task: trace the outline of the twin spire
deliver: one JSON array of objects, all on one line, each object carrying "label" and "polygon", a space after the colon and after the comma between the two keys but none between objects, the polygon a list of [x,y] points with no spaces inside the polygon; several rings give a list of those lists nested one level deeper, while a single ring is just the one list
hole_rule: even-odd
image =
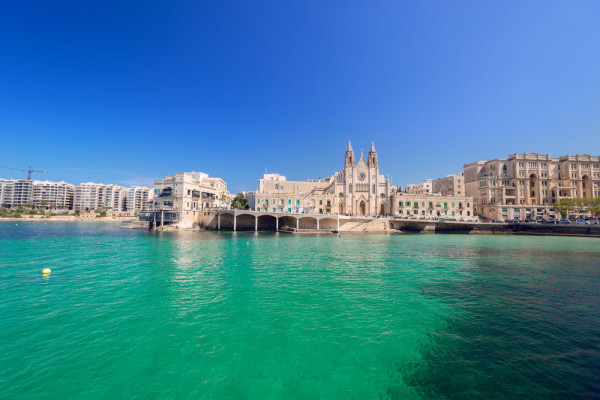
[{"label": "twin spire", "polygon": [[[368,154],[368,158],[367,165],[370,166],[378,166],[378,161],[377,154],[373,140]],[[347,150],[346,151],[346,165],[354,165],[354,152],[351,145],[351,142],[349,141]],[[364,161],[363,153],[361,148],[361,155],[359,161],[359,163],[361,159]]]}]

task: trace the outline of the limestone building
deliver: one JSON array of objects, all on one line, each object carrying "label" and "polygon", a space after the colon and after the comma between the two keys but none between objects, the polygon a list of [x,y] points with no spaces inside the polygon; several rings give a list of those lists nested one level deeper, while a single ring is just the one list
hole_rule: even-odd
[{"label": "limestone building", "polygon": [[392,215],[398,217],[404,217],[422,219],[453,218],[459,220],[472,220],[475,216],[473,209],[473,198],[464,196],[446,196],[427,194],[421,194],[401,192],[392,193]]},{"label": "limestone building", "polygon": [[192,227],[201,211],[208,210],[229,209],[232,198],[228,191],[226,182],[220,178],[214,178],[204,173],[191,171],[193,172],[182,172],[167,176],[162,180],[155,180],[152,204],[147,212],[140,212],[140,220],[161,223],[179,223],[179,227],[186,228]]},{"label": "limestone building", "polygon": [[479,161],[464,165],[465,190],[468,195],[473,196],[476,213],[488,219],[538,218],[555,216],[551,206],[559,199],[576,197],[591,198],[600,196],[600,157],[586,154],[567,155],[556,158],[538,153],[511,154],[507,159],[497,159],[489,161]]},{"label": "limestone building", "polygon": [[416,184],[408,184],[405,189],[406,193],[419,194],[429,194],[433,193],[433,181],[430,179],[425,179],[425,180]]},{"label": "limestone building", "polygon": [[389,176],[380,175],[378,155],[373,142],[365,160],[362,152],[357,162],[350,141],[345,153],[344,166],[342,170],[325,179],[302,181],[288,181],[284,176],[277,174],[266,174],[259,180],[258,189],[250,197],[249,207],[257,211],[311,213],[341,215],[389,215],[391,211],[390,196],[393,192]]},{"label": "limestone building", "polygon": [[432,193],[437,194],[444,196],[465,196],[464,171],[453,175],[448,175],[444,178],[437,179],[432,181]]}]

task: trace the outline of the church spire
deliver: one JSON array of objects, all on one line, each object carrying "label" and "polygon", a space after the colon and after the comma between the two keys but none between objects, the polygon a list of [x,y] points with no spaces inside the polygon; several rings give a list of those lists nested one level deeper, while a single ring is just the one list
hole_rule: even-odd
[{"label": "church spire", "polygon": [[368,157],[368,166],[377,167],[378,167],[378,159],[377,152],[375,149],[374,142],[372,141],[371,149],[369,150]]},{"label": "church spire", "polygon": [[349,140],[347,151],[346,149],[345,158],[345,165],[348,166],[354,166],[354,153],[350,142]]}]

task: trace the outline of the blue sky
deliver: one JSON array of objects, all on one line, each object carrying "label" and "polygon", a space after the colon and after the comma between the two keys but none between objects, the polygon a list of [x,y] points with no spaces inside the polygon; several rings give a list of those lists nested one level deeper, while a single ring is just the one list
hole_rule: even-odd
[{"label": "blue sky", "polygon": [[[458,172],[466,162],[503,157],[511,153],[535,151],[554,155],[600,152],[600,1],[504,1],[491,2],[473,1],[319,1],[91,2],[50,2],[6,1],[0,7],[0,166],[23,168],[30,164],[49,173],[34,177],[78,183],[83,181],[148,185],[167,174],[193,169],[226,179],[232,192],[255,189],[264,171],[284,173],[290,180],[329,176],[343,167],[344,152],[349,139],[357,153],[374,141],[379,153],[381,173],[390,175],[397,186]],[[0,177],[24,177],[22,173],[1,168]]]}]

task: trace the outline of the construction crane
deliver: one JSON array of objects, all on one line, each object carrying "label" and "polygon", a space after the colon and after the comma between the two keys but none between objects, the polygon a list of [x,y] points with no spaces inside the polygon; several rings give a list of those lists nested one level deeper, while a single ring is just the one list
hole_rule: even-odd
[{"label": "construction crane", "polygon": [[28,165],[28,169],[23,169],[7,167],[0,167],[1,168],[16,170],[17,170],[28,173],[27,180],[31,180],[31,173],[34,172],[47,173],[47,171],[37,170],[32,169],[32,165]]}]

